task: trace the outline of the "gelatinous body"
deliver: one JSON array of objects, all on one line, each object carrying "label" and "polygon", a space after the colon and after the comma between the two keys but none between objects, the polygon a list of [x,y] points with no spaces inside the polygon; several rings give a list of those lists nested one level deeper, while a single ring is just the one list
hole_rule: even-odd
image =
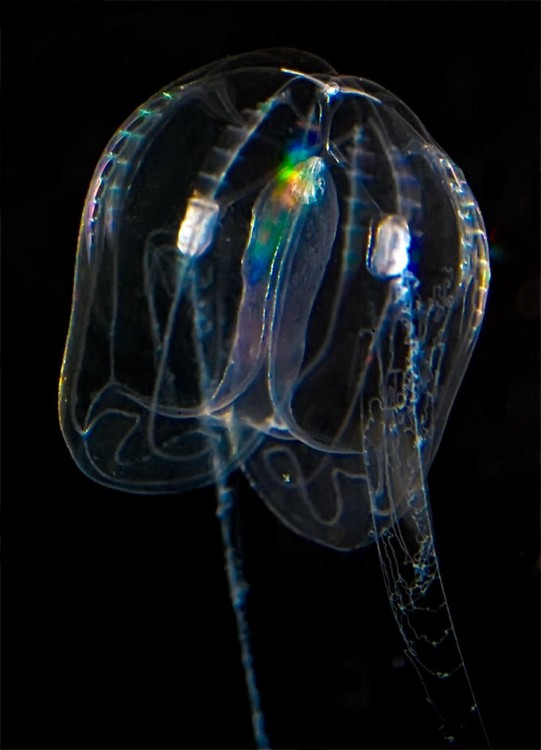
[{"label": "gelatinous body", "polygon": [[[483,315],[489,278],[487,247],[482,217],[463,175],[400,100],[371,81],[336,74],[326,63],[308,54],[284,50],[255,53],[217,63],[173,83],[146,102],[113,137],[98,166],[87,199],[80,232],[73,307],[60,384],[60,420],[65,439],[78,466],[94,480],[128,492],[175,492],[210,484],[217,485],[226,550],[232,555],[227,476],[240,467],[264,502],[290,529],[314,541],[344,551],[376,542],[391,606],[409,655],[441,717],[442,730],[448,737],[478,716],[441,585],[431,531],[425,481],[457,389],[472,352]],[[266,744],[242,606],[235,604],[258,745]],[[233,598],[240,579],[240,561],[227,557]]]}]

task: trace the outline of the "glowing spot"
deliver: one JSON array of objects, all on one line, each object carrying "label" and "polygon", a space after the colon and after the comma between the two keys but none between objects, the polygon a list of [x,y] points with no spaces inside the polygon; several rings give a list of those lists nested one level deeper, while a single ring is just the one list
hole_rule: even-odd
[{"label": "glowing spot", "polygon": [[411,241],[411,236],[407,222],[404,217],[394,214],[388,214],[379,220],[376,228],[371,234],[367,263],[367,267],[371,274],[378,278],[389,278],[400,276],[408,266],[409,260],[409,249]]},{"label": "glowing spot", "polygon": [[212,241],[219,213],[219,207],[216,201],[198,197],[193,197],[189,199],[185,215],[180,225],[177,240],[177,246],[181,254],[193,257],[202,255],[207,249]]}]

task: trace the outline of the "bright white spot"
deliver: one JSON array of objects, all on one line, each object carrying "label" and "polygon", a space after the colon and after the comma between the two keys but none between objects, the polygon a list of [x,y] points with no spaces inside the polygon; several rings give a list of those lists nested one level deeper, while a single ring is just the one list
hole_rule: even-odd
[{"label": "bright white spot", "polygon": [[284,483],[290,483],[291,481],[291,475],[288,473],[283,473],[282,475],[282,479]]},{"label": "bright white spot", "polygon": [[306,205],[317,201],[321,198],[324,191],[325,183],[324,177],[325,163],[320,157],[311,157],[304,162],[299,172],[299,179],[293,180],[292,191],[296,198]]},{"label": "bright white spot", "polygon": [[180,225],[177,240],[177,247],[181,253],[192,257],[202,255],[212,242],[215,227],[219,213],[219,206],[215,201],[203,198],[193,197],[189,200],[185,215]]},{"label": "bright white spot", "polygon": [[375,276],[379,278],[387,278],[399,276],[403,273],[409,262],[409,249],[411,238],[407,222],[401,215],[389,214],[379,220],[377,226],[372,233],[372,240],[367,260],[368,270]]},{"label": "bright white spot", "polygon": [[348,86],[343,85],[337,81],[333,80],[326,82],[318,79],[318,78],[302,72],[286,68],[281,68],[281,72],[291,75],[309,80],[316,84],[323,90],[324,94],[328,101],[339,94],[348,94],[365,98],[381,104],[381,101],[376,97],[361,90],[354,89]]}]

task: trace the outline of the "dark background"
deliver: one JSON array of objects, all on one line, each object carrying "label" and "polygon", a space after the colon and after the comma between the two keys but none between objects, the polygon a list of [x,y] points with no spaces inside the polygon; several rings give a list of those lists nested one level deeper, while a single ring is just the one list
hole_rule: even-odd
[{"label": "dark background", "polygon": [[[6,18],[3,24],[3,425],[3,742],[3,748],[236,748],[253,746],[234,623],[223,572],[223,556],[212,491],[161,497],[128,496],[97,486],[77,471],[62,440],[56,416],[56,388],[71,303],[72,276],[80,215],[94,167],[113,131],[139,105],[169,81],[221,56],[269,46],[299,47],[323,56],[340,72],[371,78],[403,98],[465,173],[481,207],[491,239],[492,281],[484,327],[429,478],[442,573],[463,651],[494,748],[539,748],[539,401],[538,384],[539,340],[539,5],[535,3],[157,3],[63,4]],[[374,550],[348,556],[317,548],[284,529],[238,478],[248,575],[253,583],[252,614],[255,645],[274,747],[435,748],[442,744],[416,678],[401,657],[402,649],[388,606]]]}]

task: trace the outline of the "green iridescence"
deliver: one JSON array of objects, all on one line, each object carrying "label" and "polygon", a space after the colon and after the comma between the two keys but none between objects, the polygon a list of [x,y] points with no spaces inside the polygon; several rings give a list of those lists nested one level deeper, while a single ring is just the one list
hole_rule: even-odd
[{"label": "green iridescence", "polygon": [[277,181],[281,184],[287,183],[290,180],[298,173],[300,165],[308,159],[311,155],[310,150],[304,146],[298,145],[294,145],[287,153],[279,168],[277,176]]},{"label": "green iridescence", "polygon": [[323,180],[320,175],[324,167],[323,161],[319,157],[310,156],[310,151],[304,147],[296,146],[288,151],[277,172],[275,179],[262,193],[254,205],[251,236],[245,258],[247,280],[250,285],[256,284],[269,273],[274,259],[289,237],[303,211],[307,205],[315,202],[323,192]]}]

